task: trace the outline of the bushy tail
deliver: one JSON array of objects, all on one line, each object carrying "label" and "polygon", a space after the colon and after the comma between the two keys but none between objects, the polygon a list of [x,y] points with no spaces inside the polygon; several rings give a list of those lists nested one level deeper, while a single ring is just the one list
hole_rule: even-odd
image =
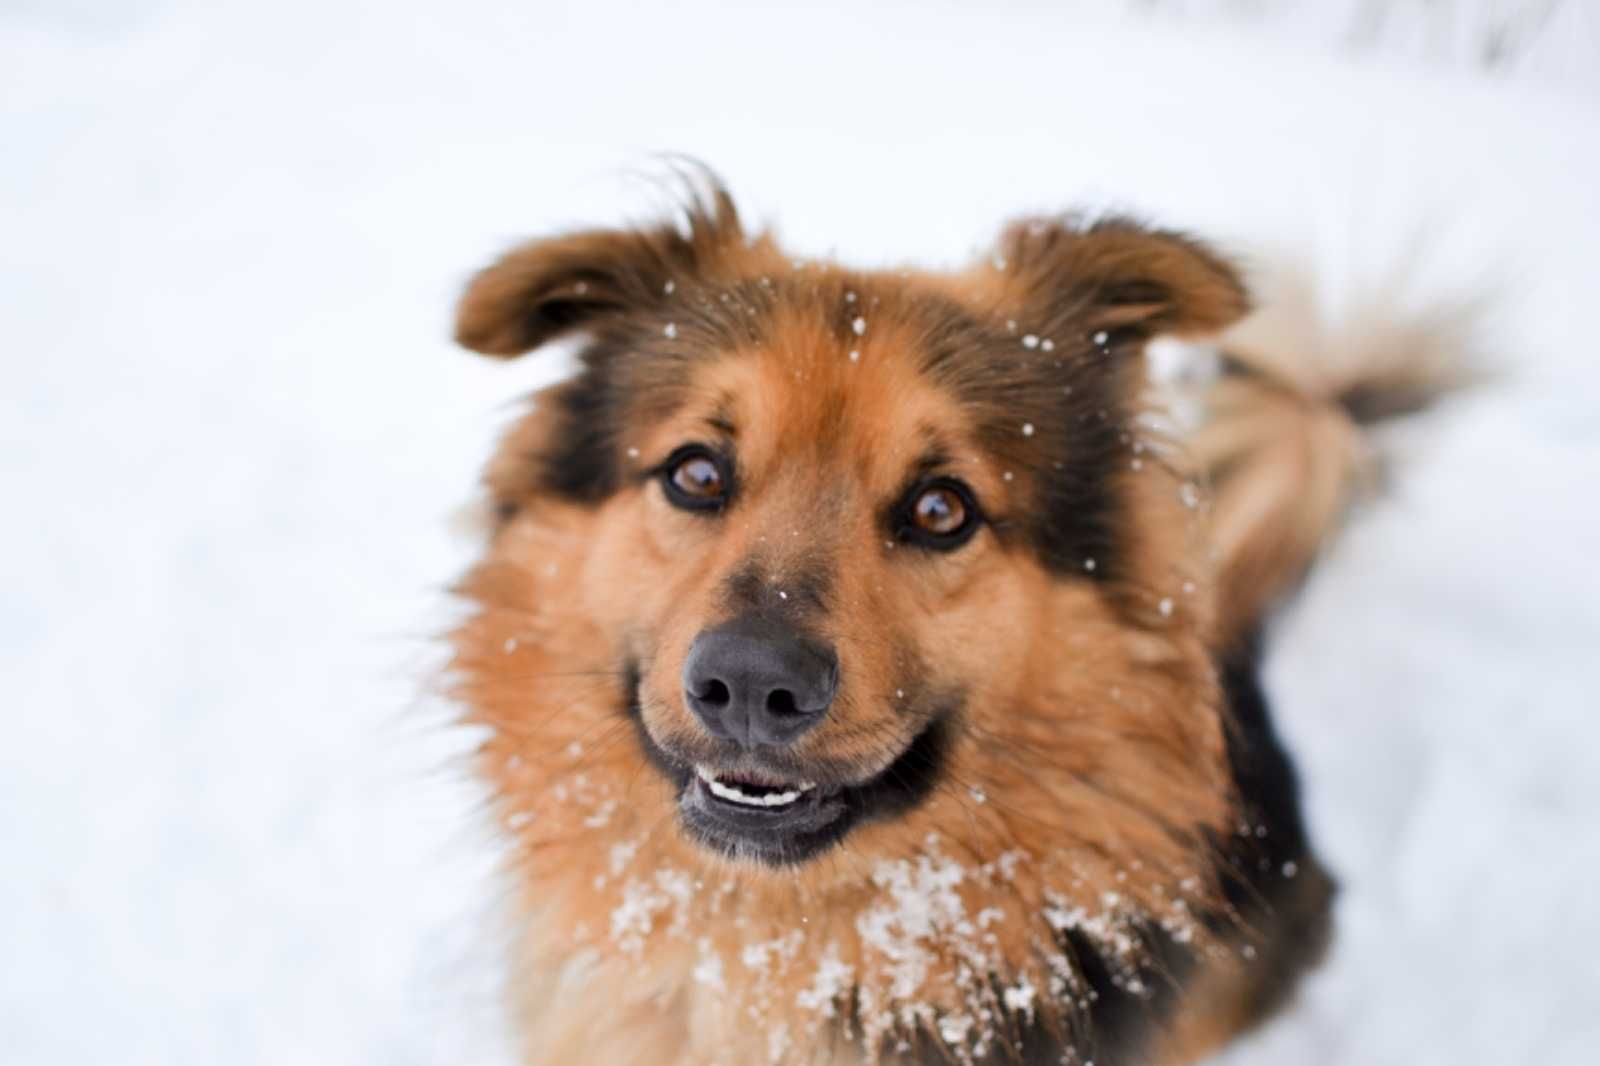
[{"label": "bushy tail", "polygon": [[1191,453],[1211,486],[1210,541],[1215,554],[1220,633],[1224,640],[1245,636],[1301,581],[1315,559],[1343,523],[1353,503],[1369,495],[1383,483],[1384,460],[1369,431],[1379,423],[1419,411],[1471,378],[1464,349],[1473,308],[1467,304],[1407,316],[1396,312],[1394,292],[1334,321],[1323,315],[1306,275],[1282,270],[1255,283],[1259,310],[1221,338],[1222,371],[1201,390],[1202,421],[1189,440]]}]

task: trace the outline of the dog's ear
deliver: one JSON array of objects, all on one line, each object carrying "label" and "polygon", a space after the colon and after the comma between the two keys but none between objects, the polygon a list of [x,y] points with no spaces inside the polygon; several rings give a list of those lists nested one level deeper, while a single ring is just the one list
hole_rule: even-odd
[{"label": "dog's ear", "polygon": [[1140,338],[1163,334],[1190,336],[1216,333],[1249,311],[1248,293],[1232,266],[1200,242],[1179,233],[1148,228],[1127,218],[1115,217],[1086,222],[1069,217],[1018,221],[1006,228],[987,269],[995,273],[1004,301],[1031,330],[1060,333],[1067,330]]},{"label": "dog's ear", "polygon": [[685,281],[715,273],[720,262],[747,243],[732,199],[718,186],[685,207],[680,224],[628,230],[592,230],[535,241],[516,247],[471,279],[456,309],[455,338],[465,348],[497,357],[511,357],[534,349],[564,333],[592,325],[605,316],[657,306]]}]

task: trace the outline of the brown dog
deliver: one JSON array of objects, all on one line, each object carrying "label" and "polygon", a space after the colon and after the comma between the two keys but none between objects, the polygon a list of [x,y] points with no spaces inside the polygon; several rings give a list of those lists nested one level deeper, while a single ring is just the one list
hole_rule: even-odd
[{"label": "brown dog", "polygon": [[505,439],[486,476],[498,523],[462,590],[477,610],[453,635],[458,695],[490,735],[480,757],[511,844],[520,902],[515,997],[528,1063],[624,1064],[933,1062],[1176,1063],[1194,1059],[1276,1007],[1326,943],[1331,886],[1305,841],[1292,768],[1274,736],[1253,674],[1261,614],[1295,581],[1340,512],[1360,456],[1349,410],[1289,386],[1267,360],[1241,356],[1209,394],[1213,417],[1190,451],[1159,431],[1141,352],[1148,337],[1213,335],[1246,313],[1247,295],[1231,266],[1196,241],[1122,220],[1039,219],[1010,226],[992,255],[965,273],[865,272],[790,260],[769,237],[745,232],[727,195],[713,183],[677,226],[570,234],[518,247],[473,279],[459,308],[458,340],[470,349],[509,358],[576,330],[587,336],[576,377],[543,393]]}]

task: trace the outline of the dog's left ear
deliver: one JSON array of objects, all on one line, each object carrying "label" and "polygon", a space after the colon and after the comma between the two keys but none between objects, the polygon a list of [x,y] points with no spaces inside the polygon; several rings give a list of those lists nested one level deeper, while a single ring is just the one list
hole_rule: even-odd
[{"label": "dog's left ear", "polygon": [[1242,317],[1249,309],[1248,293],[1232,266],[1200,242],[1177,232],[1151,229],[1126,218],[1114,217],[1086,223],[1069,218],[1023,220],[1008,226],[989,265],[990,281],[999,287],[1002,301],[1030,331],[1060,336],[1071,330],[1140,339],[1157,335],[1195,336],[1216,333]]}]

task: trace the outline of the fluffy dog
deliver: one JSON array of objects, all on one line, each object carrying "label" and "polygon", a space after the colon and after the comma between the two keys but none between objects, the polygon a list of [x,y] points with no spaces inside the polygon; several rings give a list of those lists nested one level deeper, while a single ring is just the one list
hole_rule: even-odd
[{"label": "fluffy dog", "polygon": [[1184,1063],[1203,1055],[1279,1006],[1326,945],[1332,884],[1307,844],[1292,766],[1274,734],[1254,672],[1264,614],[1294,585],[1343,510],[1363,462],[1358,425],[1392,393],[1355,379],[1304,388],[1283,353],[1230,350],[1198,431],[1180,439],[1156,411],[1143,349],[1152,336],[1211,337],[1246,315],[1249,299],[1232,266],[1197,240],[1123,219],[1038,218],[1009,226],[990,255],[961,273],[865,272],[787,257],[769,235],[747,232],[726,192],[711,182],[672,224],[561,235],[516,248],[473,278],[458,308],[457,340],[475,351],[510,358],[572,333],[584,336],[577,375],[537,396],[487,467],[495,528],[461,590],[475,609],[453,635],[455,692],[488,737],[479,757],[509,843],[518,908],[514,1001],[528,1063]]}]

